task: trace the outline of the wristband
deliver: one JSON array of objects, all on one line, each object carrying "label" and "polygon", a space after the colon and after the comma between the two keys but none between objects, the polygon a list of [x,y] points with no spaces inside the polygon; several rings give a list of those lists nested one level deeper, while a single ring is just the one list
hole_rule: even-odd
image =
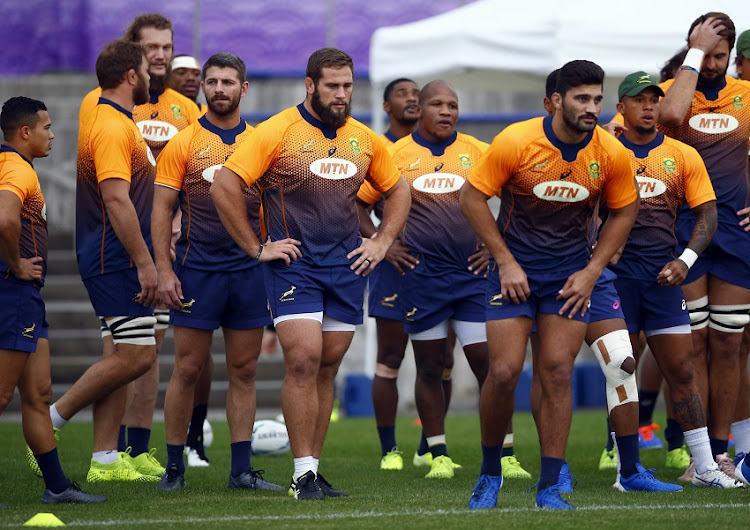
[{"label": "wristband", "polygon": [[689,248],[685,248],[681,255],[677,258],[685,263],[689,270],[693,266],[696,261],[698,257],[696,252]]},{"label": "wristband", "polygon": [[695,74],[696,75],[700,75],[699,71],[693,68],[692,66],[683,65],[678,69],[681,71],[688,71]]},{"label": "wristband", "polygon": [[705,53],[704,51],[696,48],[690,48],[687,53],[683,61],[682,65],[693,69],[697,72],[701,72],[700,71]]},{"label": "wristband", "polygon": [[258,251],[254,258],[254,260],[258,261],[262,253],[264,247],[261,243]]}]

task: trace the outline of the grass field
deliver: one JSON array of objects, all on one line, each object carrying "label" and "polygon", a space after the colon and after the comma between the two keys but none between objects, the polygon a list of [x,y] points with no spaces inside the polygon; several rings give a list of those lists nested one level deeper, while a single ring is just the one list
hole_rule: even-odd
[{"label": "grass field", "polygon": [[[301,502],[277,493],[228,490],[226,486],[229,466],[228,429],[225,422],[212,421],[216,441],[208,451],[212,467],[187,470],[188,489],[170,494],[159,493],[153,484],[123,484],[87,485],[84,481],[90,456],[91,424],[73,423],[65,428],[60,445],[61,460],[68,475],[90,492],[108,495],[109,502],[100,506],[43,505],[40,500],[44,488],[42,480],[32,476],[26,463],[20,424],[0,423],[0,502],[10,503],[11,508],[0,509],[0,527],[17,527],[38,512],[52,512],[69,526],[121,528],[145,527],[162,528],[208,527],[219,528],[261,527],[266,528],[537,528],[655,528],[746,527],[750,517],[750,489],[728,491],[687,487],[683,493],[671,494],[620,493],[611,488],[615,473],[598,471],[598,462],[605,438],[604,412],[577,412],[574,416],[567,457],[578,483],[575,493],[568,497],[578,510],[566,513],[542,511],[534,508],[534,491],[526,492],[533,480],[507,480],[502,490],[499,509],[479,512],[467,510],[467,502],[477,477],[481,457],[478,418],[473,415],[448,417],[447,434],[451,457],[464,466],[452,480],[430,481],[423,478],[426,468],[413,468],[411,458],[420,434],[411,417],[398,420],[397,435],[408,464],[402,472],[379,471],[379,447],[373,419],[344,419],[331,426],[319,471],[335,486],[350,492],[348,498]],[[516,454],[524,467],[537,477],[539,472],[539,454],[533,422],[529,414],[518,414],[515,419]],[[292,470],[291,454],[279,456],[253,457],[253,466],[265,470],[266,479],[287,486]],[[665,450],[650,450],[641,454],[645,467],[663,468]],[[152,441],[161,460],[165,464],[163,426],[157,423]],[[657,476],[673,482],[679,473],[664,470]]]}]

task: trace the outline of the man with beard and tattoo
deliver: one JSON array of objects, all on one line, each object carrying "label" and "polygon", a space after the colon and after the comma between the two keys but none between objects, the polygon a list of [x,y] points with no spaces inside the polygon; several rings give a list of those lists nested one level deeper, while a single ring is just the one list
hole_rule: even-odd
[{"label": "man with beard and tattoo", "polygon": [[[628,150],[632,169],[641,193],[639,212],[618,262],[610,267],[617,275],[615,285],[620,296],[632,347],[637,350],[639,332],[643,331],[653,355],[667,381],[675,419],[680,425],[693,457],[696,471],[692,479],[693,485],[726,488],[737,488],[737,483],[720,469],[711,452],[703,406],[693,374],[690,318],[680,285],[687,275],[695,258],[708,247],[717,225],[716,197],[703,161],[696,149],[656,131],[660,110],[660,99],[665,93],[644,71],[627,75],[619,87],[617,110],[623,116],[625,130],[618,138]],[[679,256],[675,251],[676,244],[675,223],[679,212],[686,203],[695,219],[686,249]]]},{"label": "man with beard and tattoo", "polygon": [[[750,97],[750,83],[727,76],[730,52],[735,42],[735,26],[725,13],[711,12],[696,18],[688,32],[688,53],[675,78],[660,85],[666,94],[660,103],[659,131],[695,148],[704,159],[717,199],[718,226],[713,239],[699,258],[688,246],[696,217],[684,206],[677,220],[678,253],[684,251],[689,267],[683,288],[691,320],[695,376],[699,396],[707,413],[712,454],[727,475],[734,476],[734,461],[727,455],[728,441],[740,384],[740,350],[743,330],[750,320],[750,235],[739,226],[738,212],[747,206],[748,137],[750,133],[750,113],[746,110]],[[696,472],[701,475],[705,470],[696,468]]]},{"label": "man with beard and tattoo", "polygon": [[[231,472],[228,484],[230,488],[260,489],[283,491],[282,487],[266,482],[250,463],[250,443],[255,415],[255,375],[264,327],[271,322],[265,297],[256,295],[264,286],[262,267],[236,244],[221,223],[209,192],[214,175],[225,161],[254,129],[240,118],[240,100],[247,94],[246,67],[241,59],[229,53],[219,53],[208,59],[203,68],[203,89],[208,105],[207,113],[196,122],[179,132],[167,145],[157,160],[157,174],[152,217],[152,234],[161,300],[170,307],[175,337],[175,364],[165,398],[165,424],[168,460],[165,474],[158,486],[161,491],[179,490],[185,485],[184,472],[185,431],[191,418],[195,388],[208,358],[213,331],[222,326],[225,338],[229,386],[227,401],[227,416],[231,437]],[[256,238],[260,236],[260,195],[256,185],[244,191],[244,207],[249,214]],[[183,228],[176,246],[177,259],[173,267],[170,251],[172,213],[178,201],[182,211]],[[284,241],[266,244],[268,250],[290,242]]]},{"label": "man with beard and tattoo", "polygon": [[[365,276],[379,263],[405,223],[410,203],[409,189],[387,151],[385,143],[367,127],[350,117],[354,67],[350,55],[335,48],[322,48],[310,56],[305,74],[306,101],[274,116],[258,126],[227,160],[210,189],[223,224],[240,247],[255,260],[267,262],[264,269],[267,297],[285,359],[286,374],[282,388],[282,405],[295,462],[289,493],[299,500],[347,495],[331,486],[318,471],[321,453],[330,420],[336,372],[353,337],[355,326],[362,323]],[[360,237],[355,196],[365,178],[386,198],[383,221],[377,234],[370,238]],[[264,219],[270,238],[262,245],[249,224],[241,190],[257,182],[262,191]]]},{"label": "man with beard and tattoo", "polygon": [[151,369],[156,359],[153,307],[158,299],[156,269],[150,253],[150,222],[155,172],[155,161],[128,109],[148,101],[149,74],[147,61],[142,47],[135,43],[119,40],[107,45],[97,59],[96,70],[102,94],[79,133],[76,200],[76,249],[79,270],[93,306],[103,325],[110,330],[111,350],[88,369],[78,380],[50,409],[53,427],[59,431],[81,408],[94,404],[94,450],[87,481],[158,481],[158,477],[142,474],[131,465],[131,458],[124,452],[118,452],[118,429],[125,411],[125,389],[127,384]]},{"label": "man with beard and tattoo", "polygon": [[[572,412],[571,380],[574,362],[586,332],[592,290],[607,264],[626,239],[638,210],[638,199],[626,149],[615,138],[596,127],[601,107],[604,71],[591,61],[575,60],[561,67],[551,101],[555,110],[554,115],[514,124],[502,131],[474,167],[461,191],[460,200],[465,215],[493,258],[485,302],[490,365],[480,396],[480,419],[483,456],[480,475],[468,504],[471,509],[495,508],[502,481],[500,458],[504,434],[514,408],[514,393],[524,362],[527,342],[534,322],[539,339],[539,351],[534,364],[541,387],[540,411],[536,420],[541,449],[541,470],[535,506],[555,510],[575,509],[562,496],[558,481],[564,459]],[[610,210],[592,253],[589,223],[601,196]],[[496,223],[486,200],[500,194],[501,208]]]},{"label": "man with beard and tattoo", "polygon": [[200,93],[201,73],[201,68],[199,62],[193,56],[184,55],[176,55],[172,61],[170,71],[168,82],[168,87],[178,92],[189,99],[196,103],[202,115],[206,112],[207,106],[197,102],[197,99]]}]

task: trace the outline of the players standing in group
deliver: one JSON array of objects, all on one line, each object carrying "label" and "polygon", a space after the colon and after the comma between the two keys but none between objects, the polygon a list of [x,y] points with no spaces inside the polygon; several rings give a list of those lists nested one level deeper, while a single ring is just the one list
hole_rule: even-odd
[{"label": "players standing in group", "polygon": [[[342,359],[351,342],[356,324],[361,324],[365,275],[381,260],[404,224],[410,201],[408,188],[387,152],[384,142],[365,126],[350,118],[353,81],[353,63],[347,54],[331,47],[313,52],[308,62],[305,81],[306,101],[280,113],[259,125],[248,139],[236,150],[216,177],[210,192],[225,226],[240,247],[254,259],[268,262],[265,268],[267,297],[285,359],[286,373],[282,390],[282,406],[294,457],[294,471],[290,489],[296,498],[321,499],[325,496],[346,495],[329,484],[318,469],[333,402],[334,379]],[[355,195],[366,178],[386,197],[383,222],[373,238],[360,238]],[[262,189],[265,220],[270,240],[281,245],[270,249],[259,242],[247,220],[241,190],[257,182]]]},{"label": "players standing in group", "polygon": [[201,87],[201,68],[199,62],[192,55],[175,55],[172,60],[167,84],[169,88],[177,92],[191,100],[197,105],[201,113],[205,112],[207,107],[197,101]]}]

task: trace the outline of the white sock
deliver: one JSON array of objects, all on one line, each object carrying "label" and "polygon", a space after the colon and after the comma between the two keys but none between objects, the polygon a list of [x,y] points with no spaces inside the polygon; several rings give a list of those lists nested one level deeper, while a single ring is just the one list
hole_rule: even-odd
[{"label": "white sock", "polygon": [[294,458],[294,474],[295,480],[297,479],[309,471],[315,472],[315,465],[313,456],[305,456],[307,457]]},{"label": "white sock", "polygon": [[313,470],[317,477],[320,460],[317,458],[313,457]]},{"label": "white sock", "polygon": [[712,454],[707,427],[703,427],[684,432],[686,442],[694,459],[696,474],[702,474],[709,470],[718,468]]},{"label": "white sock", "polygon": [[512,446],[514,443],[514,436],[512,432],[505,435],[503,443],[503,446]]},{"label": "white sock", "polygon": [[446,438],[445,433],[441,435],[427,437],[426,440],[428,447],[431,447],[442,444],[445,445],[446,443]]},{"label": "white sock", "polygon": [[101,464],[109,464],[113,463],[117,461],[119,457],[117,450],[109,450],[107,451],[97,451],[92,453],[92,459],[96,461]]},{"label": "white sock", "polygon": [[748,418],[731,424],[731,430],[735,444],[735,453],[743,452],[747,454],[750,453],[750,418]]},{"label": "white sock", "polygon": [[62,429],[66,424],[68,420],[64,419],[58,412],[54,403],[50,407],[50,415],[52,423],[54,428],[58,429]]}]

